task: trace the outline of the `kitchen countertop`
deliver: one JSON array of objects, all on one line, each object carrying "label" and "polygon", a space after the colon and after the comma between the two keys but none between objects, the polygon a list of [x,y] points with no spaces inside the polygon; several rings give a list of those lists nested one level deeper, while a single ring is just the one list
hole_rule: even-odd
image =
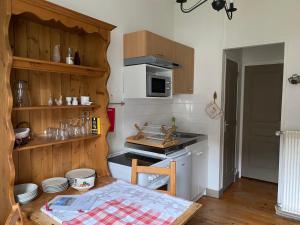
[{"label": "kitchen countertop", "polygon": [[[159,148],[143,145],[126,142],[125,145],[125,147],[134,149],[147,151],[156,153],[163,154],[167,155],[183,149],[188,146],[199,142],[204,141],[208,139],[208,136],[203,134],[188,133],[182,132],[176,132],[175,135],[175,139],[179,141],[179,144],[170,147],[164,148]],[[185,137],[187,136],[194,136],[192,137]]]}]

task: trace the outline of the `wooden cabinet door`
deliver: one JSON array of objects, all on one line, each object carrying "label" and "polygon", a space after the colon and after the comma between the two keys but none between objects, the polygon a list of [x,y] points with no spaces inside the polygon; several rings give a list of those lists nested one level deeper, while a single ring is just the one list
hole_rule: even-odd
[{"label": "wooden cabinet door", "polygon": [[194,84],[194,49],[184,45],[177,43],[175,43],[174,53],[175,55],[175,61],[183,67],[179,69],[175,69],[173,72],[173,94],[193,94]]},{"label": "wooden cabinet door", "polygon": [[[159,56],[163,58],[171,60],[175,60],[174,53],[174,47],[175,43],[173,41],[163,37],[150,32],[146,31],[146,41],[147,45],[146,49],[147,49],[146,55],[154,55]],[[177,63],[176,60],[175,63]]]},{"label": "wooden cabinet door", "polygon": [[124,35],[124,58],[131,58],[136,57],[153,55],[172,60],[174,59],[174,43],[173,41],[148,31],[141,31],[137,32],[131,33]]}]

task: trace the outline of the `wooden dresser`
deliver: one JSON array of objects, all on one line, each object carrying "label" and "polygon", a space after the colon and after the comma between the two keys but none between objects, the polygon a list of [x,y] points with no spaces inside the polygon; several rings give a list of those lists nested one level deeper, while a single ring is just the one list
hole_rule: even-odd
[{"label": "wooden dresser", "polygon": [[[23,224],[22,209],[14,200],[14,184],[27,183],[35,183],[40,185],[42,180],[52,177],[64,176],[65,172],[72,169],[82,167],[94,168],[99,177],[109,175],[107,164],[108,146],[106,138],[109,126],[109,121],[107,115],[107,107],[109,100],[106,84],[110,74],[110,69],[107,59],[107,51],[110,41],[110,32],[116,27],[112,25],[64,8],[43,0],[0,0],[0,25],[1,29],[0,36],[0,98],[1,102],[0,113],[1,124],[0,129],[0,175],[1,179],[0,192],[0,224]],[[61,120],[77,117],[84,111],[89,111],[92,116],[101,117],[101,135],[90,135],[59,141],[40,139],[39,135],[48,127],[58,127]],[[13,107],[13,99],[12,92],[14,83],[18,80],[23,80],[28,82],[31,101],[31,106],[22,108]],[[48,100],[50,96],[58,98],[61,94],[63,97],[70,96],[80,96],[87,95],[91,97],[95,104],[91,106],[48,106]],[[29,144],[14,149],[14,133],[13,128],[23,121],[28,122],[33,133],[33,139]],[[68,47],[79,51],[81,59],[81,66],[64,64]],[[61,63],[51,62],[54,46],[58,44],[61,46]]]}]

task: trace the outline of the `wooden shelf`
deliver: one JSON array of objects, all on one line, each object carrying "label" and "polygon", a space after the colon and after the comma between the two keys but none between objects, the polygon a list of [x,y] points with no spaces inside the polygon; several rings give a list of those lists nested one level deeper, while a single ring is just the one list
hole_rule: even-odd
[{"label": "wooden shelf", "polygon": [[69,110],[76,109],[85,109],[100,108],[100,105],[87,105],[69,106],[65,105],[59,106],[54,106],[43,105],[39,106],[23,107],[15,107],[14,106],[13,111],[24,111],[41,110],[46,110],[63,109],[71,109]]},{"label": "wooden shelf", "polygon": [[99,135],[86,135],[88,136],[83,136],[71,138],[69,138],[65,140],[55,140],[44,137],[38,136],[34,137],[28,144],[18,147],[15,148],[14,151],[21,151],[34,149],[44,147],[55,145],[63,144],[68,143],[79,141],[87,140],[91,139],[95,139],[101,136]]},{"label": "wooden shelf", "polygon": [[14,56],[13,59],[13,63],[12,67],[15,69],[21,69],[25,70],[38,71],[56,73],[70,74],[86,76],[93,77],[99,77],[104,74],[102,73],[108,72],[104,69],[92,67],[83,66],[64,64],[66,63],[59,63],[48,61],[20,57]]}]

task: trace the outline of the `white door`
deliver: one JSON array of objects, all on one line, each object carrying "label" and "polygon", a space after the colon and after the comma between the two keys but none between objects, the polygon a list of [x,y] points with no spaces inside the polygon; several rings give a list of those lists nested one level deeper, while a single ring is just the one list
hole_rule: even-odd
[{"label": "white door", "polygon": [[[280,129],[281,119],[282,95],[283,69],[283,64],[274,64],[271,65],[245,66],[244,110],[243,142],[242,157],[242,176],[276,183],[278,182],[279,150],[280,143],[278,138],[273,134]],[[295,104],[299,104],[296,99]]]},{"label": "white door", "polygon": [[191,189],[191,185],[192,179],[191,180],[192,166],[192,160],[191,153],[186,154],[174,159],[176,162],[176,196],[185,199],[190,200]]}]

